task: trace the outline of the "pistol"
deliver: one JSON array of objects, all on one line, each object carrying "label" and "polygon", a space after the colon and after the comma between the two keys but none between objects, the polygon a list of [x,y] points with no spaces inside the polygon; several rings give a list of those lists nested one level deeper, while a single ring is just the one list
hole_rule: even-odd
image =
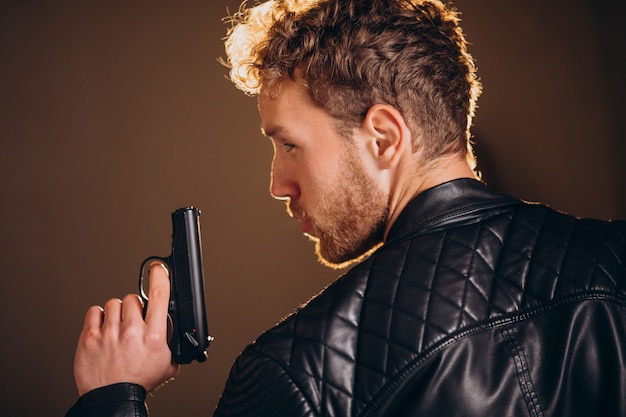
[{"label": "pistol", "polygon": [[150,265],[154,262],[160,262],[169,270],[170,284],[170,297],[168,309],[168,345],[177,364],[187,364],[195,360],[202,362],[206,360],[208,347],[214,338],[208,334],[205,299],[201,241],[199,217],[201,212],[193,207],[185,207],[172,212],[172,251],[169,257],[152,256],[145,259],[141,266],[139,281],[139,292],[144,304],[144,317],[149,300],[143,286],[144,272],[149,271]]}]

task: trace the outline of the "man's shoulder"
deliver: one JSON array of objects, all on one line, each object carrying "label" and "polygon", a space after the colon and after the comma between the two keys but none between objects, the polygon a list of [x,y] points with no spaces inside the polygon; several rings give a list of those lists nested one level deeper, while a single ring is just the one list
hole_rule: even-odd
[{"label": "man's shoulder", "polygon": [[290,314],[285,317],[277,324],[262,334],[249,348],[253,350],[275,358],[287,359],[295,352],[301,349],[311,349],[316,350],[333,342],[328,337],[338,330],[345,334],[355,330],[359,322],[361,305],[365,297],[370,272],[367,266],[372,260],[367,260],[347,272],[319,293]]}]

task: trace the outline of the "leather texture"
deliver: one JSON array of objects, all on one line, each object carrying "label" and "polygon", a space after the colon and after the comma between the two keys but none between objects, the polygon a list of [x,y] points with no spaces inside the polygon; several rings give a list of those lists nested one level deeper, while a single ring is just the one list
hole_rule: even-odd
[{"label": "leather texture", "polygon": [[446,183],[420,194],[405,210],[392,229],[387,244],[245,350],[235,364],[215,415],[222,416],[551,416],[626,416],[626,334],[625,257],[626,223],[576,219],[540,205],[529,204],[493,193],[476,180],[464,179]]},{"label": "leather texture", "polygon": [[91,391],[83,395],[66,414],[66,417],[138,417],[147,416],[147,408],[145,403],[146,393],[145,389],[141,386],[136,384],[122,383],[111,385]]},{"label": "leather texture", "polygon": [[[234,363],[215,416],[397,416],[626,416],[626,222],[579,220],[541,205],[530,204],[492,192],[479,181],[463,179],[447,182],[422,193],[407,206],[394,225],[385,244],[371,256],[246,348]],[[101,402],[107,397],[106,388],[96,394]],[[124,415],[87,412],[73,415]]]}]

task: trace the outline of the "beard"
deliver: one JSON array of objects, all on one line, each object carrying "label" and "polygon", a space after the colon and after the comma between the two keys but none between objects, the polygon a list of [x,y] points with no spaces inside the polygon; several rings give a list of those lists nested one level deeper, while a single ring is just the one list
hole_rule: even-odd
[{"label": "beard", "polygon": [[343,268],[365,258],[382,244],[388,219],[388,199],[366,172],[354,149],[347,144],[344,163],[339,178],[333,179],[332,186],[327,186],[318,193],[314,207],[304,211],[293,201],[289,201],[287,209],[291,215],[310,224],[310,233],[305,233],[315,244],[315,253],[322,264],[335,269]]}]

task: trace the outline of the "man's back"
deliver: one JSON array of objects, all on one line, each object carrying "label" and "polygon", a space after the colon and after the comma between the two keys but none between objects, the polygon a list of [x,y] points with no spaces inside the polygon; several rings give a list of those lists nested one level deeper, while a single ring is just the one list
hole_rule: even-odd
[{"label": "man's back", "polygon": [[531,415],[625,415],[626,411],[626,293],[626,223],[575,219],[542,206],[524,204],[514,199],[492,193],[477,181],[464,179],[446,183],[427,191],[410,203],[394,226],[384,246],[292,316],[260,338],[236,362],[216,415]]}]

